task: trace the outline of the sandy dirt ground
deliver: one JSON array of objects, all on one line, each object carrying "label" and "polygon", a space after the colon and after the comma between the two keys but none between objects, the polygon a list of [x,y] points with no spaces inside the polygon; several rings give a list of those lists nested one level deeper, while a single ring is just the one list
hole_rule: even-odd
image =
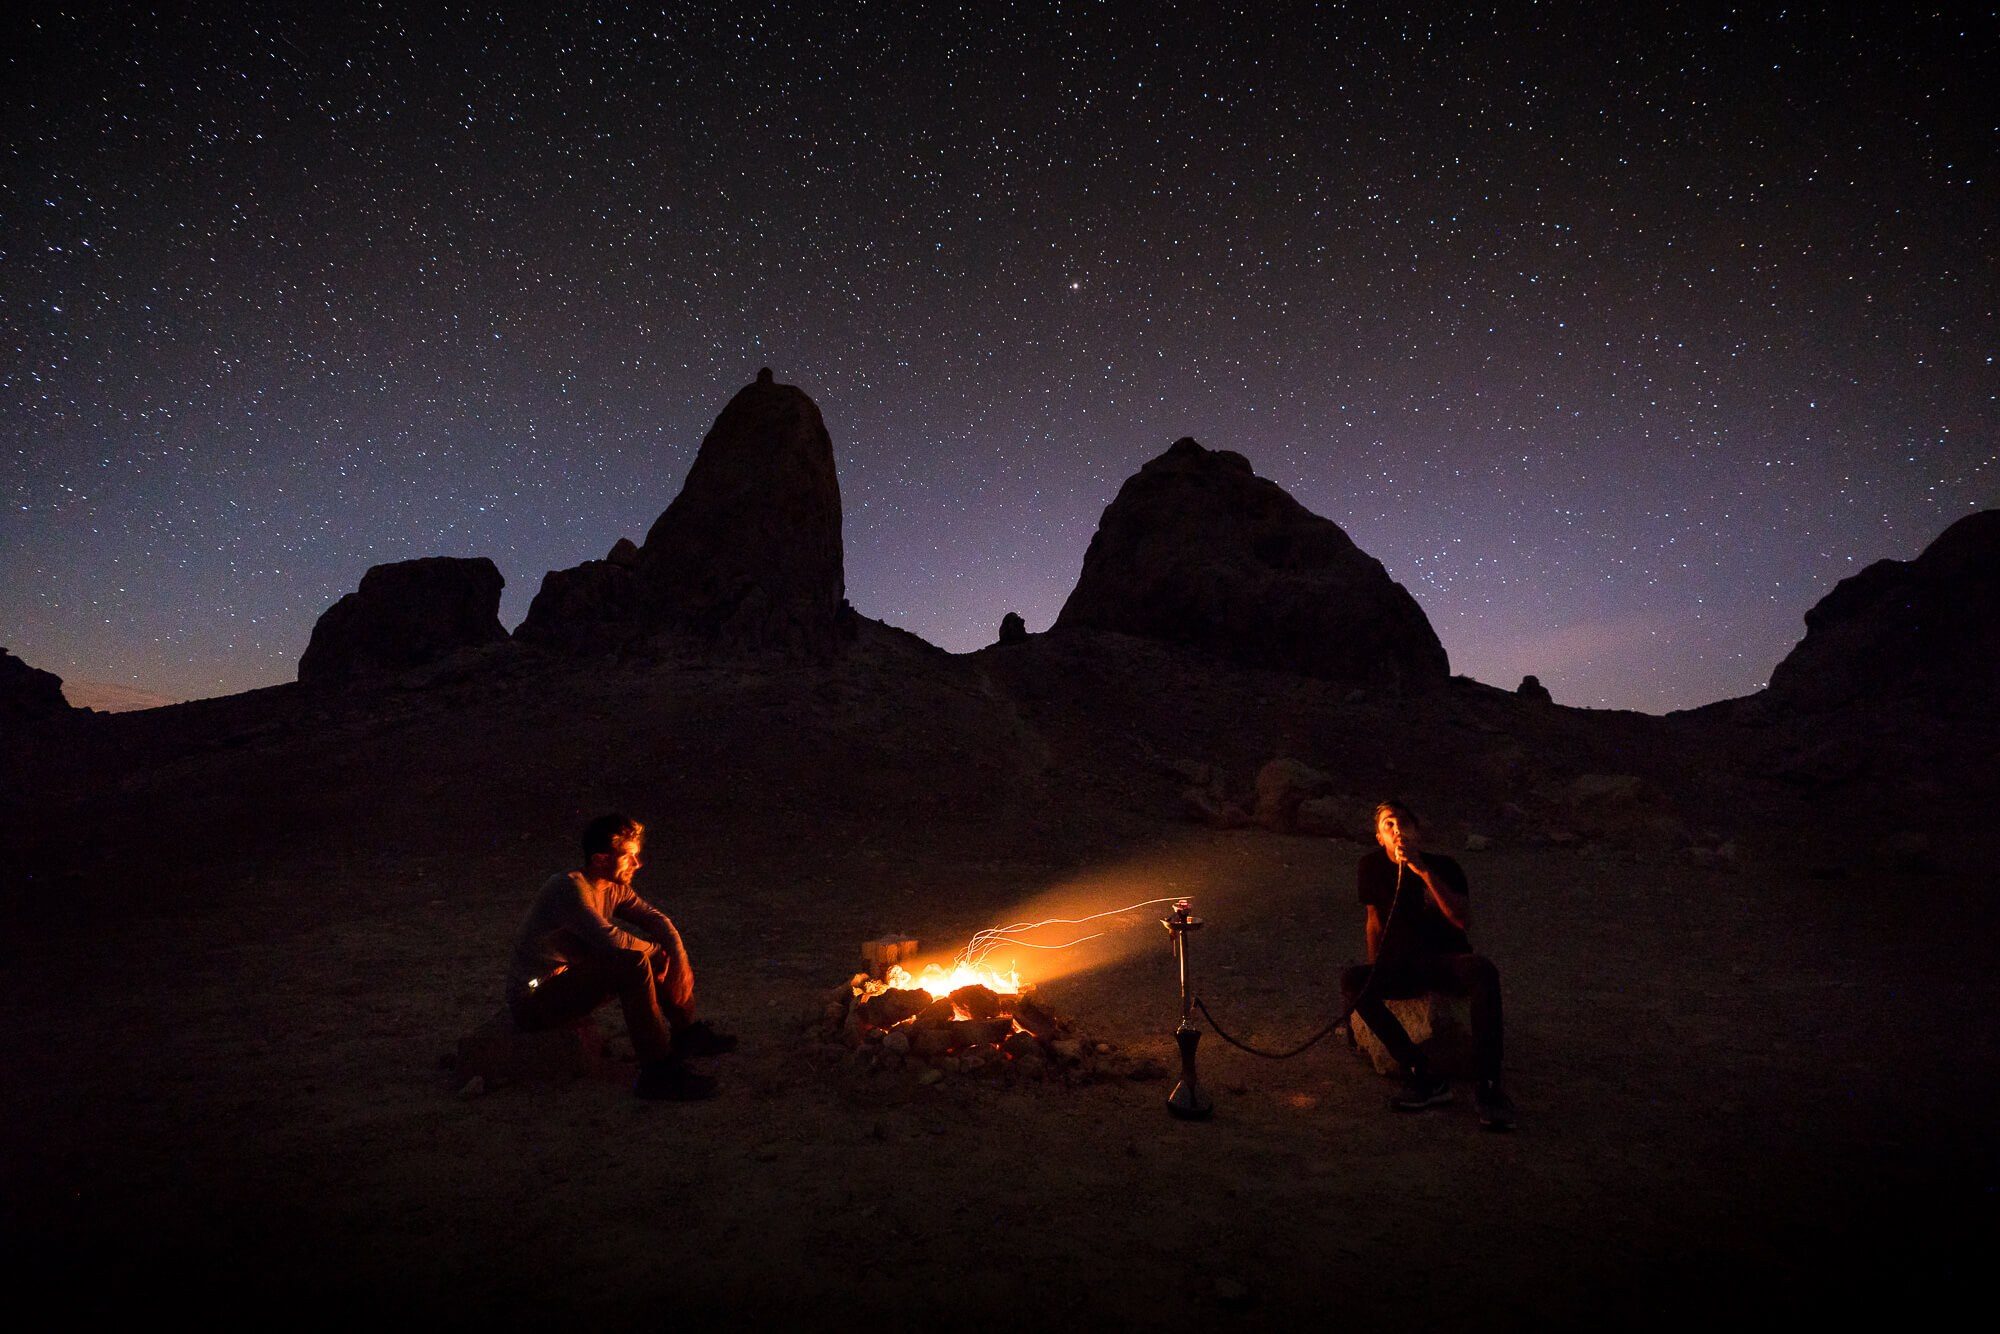
[{"label": "sandy dirt ground", "polygon": [[[695,715],[586,702],[514,708],[506,746],[484,748],[477,720],[326,721],[304,742],[248,730],[225,747],[105,769],[10,817],[38,871],[10,882],[0,967],[0,1215],[17,1294],[48,1288],[73,1310],[315,1325],[397,1317],[508,1328],[584,1318],[612,1327],[758,1322],[784,1328],[910,1322],[926,1327],[1499,1329],[1736,1327],[1883,1307],[1916,1320],[1980,1283],[1994,1247],[2000,1003],[1990,972],[2000,913],[1990,877],[1958,869],[1826,878],[1794,858],[1751,853],[1732,871],[1627,855],[1518,848],[1469,852],[1477,941],[1501,967],[1518,1134],[1482,1134],[1469,1101],[1414,1117],[1389,1113],[1387,1083],[1333,1043],[1281,1064],[1202,1043],[1213,1123],[1171,1121],[1163,1081],[1060,1085],[866,1071],[800,1033],[799,1015],[853,969],[858,941],[894,929],[943,947],[1015,914],[1190,893],[1211,924],[1196,941],[1197,986],[1221,1017],[1266,1044],[1302,1037],[1335,1005],[1338,966],[1363,952],[1350,841],[1197,829],[1139,808],[1046,799],[975,801],[980,784],[1013,781],[975,753],[919,757],[906,772],[941,773],[937,800],[877,801],[886,780],[843,748],[875,733],[864,715],[832,742],[774,703],[768,744],[811,763],[757,787],[758,739],[743,729],[711,743]],[[695,955],[704,1010],[744,1040],[713,1103],[645,1105],[618,1079],[503,1088],[466,1100],[438,1057],[493,1011],[508,941],[540,877],[564,866],[581,816],[628,805],[655,829],[639,887],[676,917]],[[1089,969],[1020,961],[1056,1008],[1123,1052],[1171,1061],[1176,999],[1164,932],[1137,913]],[[578,716],[617,730],[615,763]]]},{"label": "sandy dirt ground", "polygon": [[[1993,1240],[1994,996],[1983,969],[1936,967],[1962,929],[1991,930],[1991,907],[1961,885],[1903,882],[1835,898],[1819,884],[1754,873],[1702,876],[1540,854],[1471,858],[1479,939],[1504,968],[1517,1135],[1481,1134],[1467,1103],[1409,1118],[1385,1110],[1386,1083],[1331,1043],[1289,1063],[1260,1062],[1205,1040],[1202,1071],[1219,1104],[1213,1124],[1178,1124],[1164,1115],[1162,1082],[1056,1086],[861,1073],[798,1036],[796,1018],[881,916],[872,888],[912,930],[960,935],[1080,867],[959,861],[937,847],[885,873],[863,849],[676,885],[668,854],[641,874],[686,927],[708,1011],[746,1041],[708,1105],[641,1105],[616,1081],[510,1087],[461,1101],[435,1058],[493,1008],[496,963],[534,875],[423,861],[353,866],[345,883],[305,886],[295,866],[239,887],[237,916],[154,918],[106,886],[99,927],[9,951],[5,1110],[12,1245],[88,1305],[300,1312],[419,1310],[486,1323],[531,1324],[575,1309],[624,1325],[695,1311],[818,1325],[902,1313],[958,1328],[1031,1322],[1185,1327],[1331,1318],[1369,1329],[1709,1322],[1750,1309],[1893,1300],[1916,1312]],[[1192,892],[1212,921],[1195,954],[1201,992],[1257,1041],[1307,1033],[1333,1000],[1333,966],[1359,952],[1349,868],[1359,848],[1331,841],[1173,832],[1169,855],[1199,868],[1165,889]],[[1145,947],[1123,961],[1045,984],[1044,993],[1097,1037],[1166,1059],[1176,1000],[1164,932],[1134,928]],[[923,885],[951,884],[953,905],[923,914]]]}]

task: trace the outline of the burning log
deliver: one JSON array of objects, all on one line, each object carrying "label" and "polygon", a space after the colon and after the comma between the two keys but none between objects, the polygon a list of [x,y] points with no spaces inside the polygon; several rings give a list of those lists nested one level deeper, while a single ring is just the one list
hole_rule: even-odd
[{"label": "burning log", "polygon": [[954,1036],[954,1047],[978,1044],[998,1044],[1010,1034],[1014,1027],[1010,1019],[999,1018],[962,1020],[954,1023],[949,1031]]},{"label": "burning log", "polygon": [[1023,996],[1016,999],[1013,1006],[1013,1021],[1037,1039],[1047,1042],[1060,1036],[1063,1026],[1057,1018],[1029,997]]},{"label": "burning log", "polygon": [[953,1020],[941,1025],[925,1026],[920,1023],[911,1035],[911,1053],[923,1057],[934,1057],[975,1045],[990,1045],[999,1043],[1007,1037],[1012,1028],[1011,1022],[1003,1018],[981,1020]]},{"label": "burning log", "polygon": [[950,993],[949,999],[956,1008],[963,1011],[967,1018],[974,1020],[992,1019],[1008,1012],[1001,995],[983,984],[969,984]]},{"label": "burning log", "polygon": [[930,1000],[927,993],[919,991],[912,993],[926,1002],[915,1018],[916,1027],[920,1029],[943,1027],[957,1021],[956,1010],[949,995]]},{"label": "burning log", "polygon": [[890,989],[882,992],[857,1006],[864,1022],[878,1028],[890,1028],[935,1006],[927,992],[920,990]]}]

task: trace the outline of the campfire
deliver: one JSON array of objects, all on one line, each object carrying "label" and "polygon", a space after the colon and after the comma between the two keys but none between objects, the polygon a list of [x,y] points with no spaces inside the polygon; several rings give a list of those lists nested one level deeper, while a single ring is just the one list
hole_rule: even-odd
[{"label": "campfire", "polygon": [[[920,1082],[933,1082],[947,1074],[980,1072],[1034,1079],[1066,1078],[1107,1074],[1150,1079],[1155,1062],[1129,1063],[1115,1057],[1113,1045],[1078,1035],[1073,1024],[1047,1007],[1011,967],[1006,973],[986,966],[976,941],[946,966],[933,963],[912,974],[902,964],[916,953],[916,940],[889,938],[864,943],[863,956],[869,967],[830,992],[812,1022],[822,1039],[848,1047],[855,1065],[870,1070],[918,1069]],[[1114,1064],[1132,1068],[1101,1069]]]}]

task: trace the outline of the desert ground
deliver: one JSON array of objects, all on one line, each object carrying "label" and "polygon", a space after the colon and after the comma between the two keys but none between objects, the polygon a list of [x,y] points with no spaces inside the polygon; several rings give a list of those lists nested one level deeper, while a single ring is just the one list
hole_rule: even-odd
[{"label": "desert ground", "polygon": [[[313,1325],[393,1318],[511,1328],[582,1315],[608,1328],[722,1322],[801,1326],[1486,1329],[1742,1327],[1879,1308],[1919,1320],[1973,1291],[1994,1251],[2000,1028],[1990,968],[2000,920],[1978,815],[1934,795],[1877,818],[1867,792],[1804,795],[1731,777],[1697,722],[1549,710],[1538,723],[1482,697],[1418,706],[1281,676],[1227,675],[1150,645],[1076,657],[1052,642],[952,659],[882,633],[832,667],[657,661],[507,667],[363,692],[274,691],[82,722],[11,753],[6,769],[0,1197],[15,1289],[99,1314]],[[1334,1042],[1276,1063],[1203,1039],[1200,1071],[1218,1106],[1206,1125],[1170,1120],[1161,1079],[1046,1083],[875,1070],[801,1030],[800,1016],[856,968],[859,941],[894,930],[943,949],[1014,915],[1189,894],[1210,925],[1194,940],[1196,987],[1225,1021],[1272,1045],[1305,1036],[1336,1006],[1338,967],[1363,953],[1351,838],[1212,828],[1183,819],[1161,757],[1226,765],[1239,781],[1280,753],[1320,766],[1358,797],[1410,794],[1472,876],[1475,940],[1502,969],[1516,1134],[1481,1133],[1469,1102],[1411,1117],[1387,1111],[1388,1083]],[[573,864],[576,828],[606,807],[631,810],[652,828],[638,888],[676,918],[695,957],[704,1012],[743,1038],[712,1103],[642,1104],[622,1075],[464,1095],[440,1058],[495,1009],[508,942],[540,878]],[[1644,772],[1734,856],[1468,836],[1507,790],[1544,770]],[[1172,1061],[1173,963],[1153,911],[1127,913],[1088,961],[1021,961],[1043,998],[1123,1055]],[[1928,812],[1935,854],[1895,864],[1845,852]]]}]

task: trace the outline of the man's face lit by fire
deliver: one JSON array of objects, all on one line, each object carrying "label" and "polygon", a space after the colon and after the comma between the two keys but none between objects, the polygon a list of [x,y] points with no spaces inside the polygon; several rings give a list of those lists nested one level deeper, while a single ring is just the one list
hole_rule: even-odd
[{"label": "man's face lit by fire", "polygon": [[616,878],[623,883],[629,883],[643,863],[641,855],[642,836],[636,834],[613,840],[613,850],[616,855]]},{"label": "man's face lit by fire", "polygon": [[1380,812],[1376,820],[1376,835],[1378,842],[1394,862],[1401,863],[1420,850],[1420,827],[1416,818],[1406,812],[1391,809]]},{"label": "man's face lit by fire", "polygon": [[628,885],[642,865],[642,834],[634,833],[613,837],[611,852],[593,854],[590,860],[591,873],[603,879],[609,879]]}]

